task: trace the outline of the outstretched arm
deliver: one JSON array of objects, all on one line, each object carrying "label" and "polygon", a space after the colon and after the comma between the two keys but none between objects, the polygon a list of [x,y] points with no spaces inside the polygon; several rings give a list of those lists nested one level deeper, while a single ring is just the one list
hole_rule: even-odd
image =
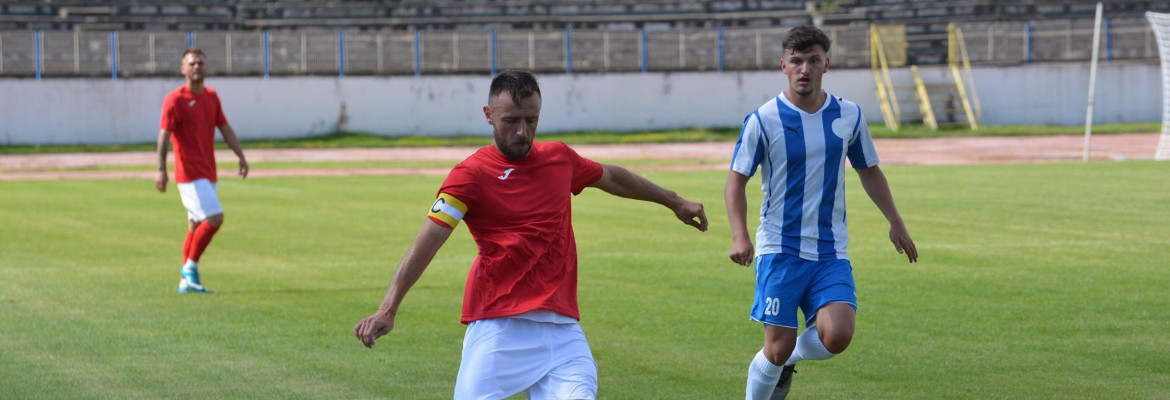
[{"label": "outstretched arm", "polygon": [[745,266],[750,265],[753,259],[754,251],[746,223],[746,215],[747,203],[745,189],[746,185],[750,178],[735,171],[730,171],[724,189],[725,202],[733,241],[729,256],[732,261]]},{"label": "outstretched arm", "polygon": [[672,210],[681,221],[702,231],[707,231],[708,221],[701,203],[689,201],[674,192],[661,187],[656,184],[617,165],[603,164],[603,173],[601,178],[591,185],[613,195],[633,199],[648,201],[660,204]]},{"label": "outstretched arm", "polygon": [[889,236],[897,251],[901,254],[905,253],[911,263],[916,262],[918,255],[916,247],[896,207],[887,179],[879,167],[875,165],[868,168],[856,169],[863,187],[871,199],[883,214],[890,224]]},{"label": "outstretched arm", "polygon": [[244,178],[248,175],[250,168],[247,162],[241,146],[239,144],[238,138],[233,128],[228,123],[218,127],[219,128],[225,142],[233,151],[237,156],[239,160],[239,176]]},{"label": "outstretched arm", "polygon": [[359,322],[355,327],[355,335],[367,348],[372,348],[376,339],[389,333],[394,328],[394,320],[399,306],[408,290],[416,283],[439,249],[449,237],[453,230],[427,219],[412,246],[400,263],[390,283],[385,296],[378,309],[375,313]]},{"label": "outstretched arm", "polygon": [[167,156],[169,149],[171,131],[164,129],[160,129],[157,141],[158,163],[158,170],[156,174],[155,185],[157,190],[162,193],[165,193],[167,183],[169,179],[167,169]]}]

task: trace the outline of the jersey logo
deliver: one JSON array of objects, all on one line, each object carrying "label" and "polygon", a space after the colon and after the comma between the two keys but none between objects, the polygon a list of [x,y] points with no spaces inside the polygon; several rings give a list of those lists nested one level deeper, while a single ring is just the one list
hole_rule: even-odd
[{"label": "jersey logo", "polygon": [[831,122],[831,129],[833,134],[838,137],[846,141],[851,140],[852,136],[852,124],[851,124],[843,118],[838,118]]},{"label": "jersey logo", "polygon": [[193,99],[189,101],[188,105],[189,107],[193,107],[195,105],[196,101],[196,100]]},{"label": "jersey logo", "polygon": [[516,168],[510,168],[506,170],[505,170],[503,175],[499,175],[498,179],[502,180],[506,180],[515,169]]}]

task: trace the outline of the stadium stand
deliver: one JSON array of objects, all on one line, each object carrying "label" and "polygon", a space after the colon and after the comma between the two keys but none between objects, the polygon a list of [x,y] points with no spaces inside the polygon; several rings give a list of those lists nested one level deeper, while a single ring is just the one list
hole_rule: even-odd
[{"label": "stadium stand", "polygon": [[0,29],[88,30],[156,30],[179,29],[240,29],[244,28],[237,16],[235,2],[222,2],[203,0],[193,2],[120,0],[116,1],[37,1],[18,0],[14,1],[0,1]]},{"label": "stadium stand", "polygon": [[[1087,59],[1095,0],[848,0],[820,1],[729,0],[190,0],[0,0],[0,76],[136,76],[160,74],[159,60],[194,43],[215,55],[217,74],[239,75],[484,73],[499,68],[523,68],[543,72],[591,72],[775,69],[778,56],[775,46],[789,27],[811,23],[823,26],[834,42],[834,64],[843,68],[869,66],[869,25],[895,25],[904,30],[907,65],[938,65],[946,62],[949,22],[962,29],[974,63],[1013,64]],[[1170,11],[1170,0],[1115,0],[1105,2],[1107,59],[1157,60],[1156,45],[1142,16],[1145,11]]]},{"label": "stadium stand", "polygon": [[[954,22],[970,27],[983,27],[992,22],[1015,22],[1051,25],[1055,24],[1086,25],[1094,18],[1097,0],[1051,0],[1043,1],[971,0],[933,1],[919,0],[853,0],[837,2],[837,7],[848,12],[825,13],[824,20],[826,25],[857,24],[904,24],[910,47],[908,64],[938,64],[946,60],[946,32],[948,23]],[[1140,19],[1145,11],[1170,9],[1170,1],[1118,0],[1103,2],[1105,15],[1114,19]]]},{"label": "stadium stand", "polygon": [[[445,0],[319,1],[297,0],[256,1],[198,0],[118,0],[96,1],[66,0],[0,0],[0,29],[105,29],[138,30],[176,29],[223,30],[322,28],[394,29],[430,29],[434,30],[495,28],[528,29],[559,29],[686,28],[728,26],[788,26],[816,22],[831,25],[882,23],[906,23],[909,35],[943,32],[948,21],[1002,21],[1092,18],[1096,0],[847,0],[825,1],[711,0]],[[1170,9],[1170,2],[1147,0],[1116,0],[1105,2],[1105,13],[1110,16],[1140,18],[1143,11]]]},{"label": "stadium stand", "polygon": [[667,27],[690,27],[726,25],[793,25],[811,21],[803,3],[780,1],[753,1],[611,0],[589,1],[522,0],[478,1],[445,0],[433,1],[220,1],[212,0],[186,1],[117,0],[109,1],[45,1],[15,0],[0,2],[0,29],[159,29],[213,29],[236,30],[261,28],[354,27],[362,29],[443,29],[491,27],[520,29],[541,28],[551,29],[628,27],[641,28],[646,24]]}]

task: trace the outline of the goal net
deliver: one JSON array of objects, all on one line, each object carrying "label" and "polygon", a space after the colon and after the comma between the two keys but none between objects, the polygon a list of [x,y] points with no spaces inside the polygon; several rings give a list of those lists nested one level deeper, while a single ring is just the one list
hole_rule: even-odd
[{"label": "goal net", "polygon": [[1153,28],[1157,40],[1161,62],[1163,108],[1161,133],[1154,158],[1158,160],[1170,160],[1170,14],[1164,13],[1147,12],[1146,16]]}]

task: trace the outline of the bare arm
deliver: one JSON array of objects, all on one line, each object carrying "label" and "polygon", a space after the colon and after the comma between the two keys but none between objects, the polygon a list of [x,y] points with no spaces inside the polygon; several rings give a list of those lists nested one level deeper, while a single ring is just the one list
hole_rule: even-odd
[{"label": "bare arm", "polygon": [[871,199],[890,223],[889,237],[899,254],[906,254],[910,263],[916,262],[918,255],[916,247],[897,209],[887,180],[884,174],[877,165],[869,168],[857,169],[861,184]]},{"label": "bare arm", "polygon": [[750,265],[754,255],[754,250],[747,227],[746,220],[747,203],[745,189],[746,185],[750,178],[735,171],[729,171],[724,190],[725,202],[733,241],[729,256],[732,261],[745,266]]},{"label": "bare arm", "polygon": [[681,221],[702,231],[707,231],[708,222],[702,204],[685,199],[674,192],[661,187],[646,179],[633,173],[622,167],[603,163],[603,175],[598,181],[591,185],[613,195],[633,199],[648,201],[663,205],[672,210]]},{"label": "bare arm", "polygon": [[424,223],[410,250],[406,254],[398,266],[377,312],[359,322],[355,327],[355,335],[367,348],[372,348],[377,338],[386,335],[393,329],[394,321],[398,308],[407,292],[418,280],[442,245],[446,242],[453,230],[427,219]]},{"label": "bare arm", "polygon": [[165,193],[166,188],[169,178],[167,168],[167,157],[169,150],[170,139],[171,131],[164,129],[160,129],[157,141],[158,163],[158,170],[156,174],[155,185],[156,189],[161,193]]},{"label": "bare arm", "polygon": [[233,151],[237,156],[239,160],[239,177],[246,178],[250,169],[242,149],[239,143],[238,138],[234,130],[228,123],[218,127],[219,128],[225,142]]}]

